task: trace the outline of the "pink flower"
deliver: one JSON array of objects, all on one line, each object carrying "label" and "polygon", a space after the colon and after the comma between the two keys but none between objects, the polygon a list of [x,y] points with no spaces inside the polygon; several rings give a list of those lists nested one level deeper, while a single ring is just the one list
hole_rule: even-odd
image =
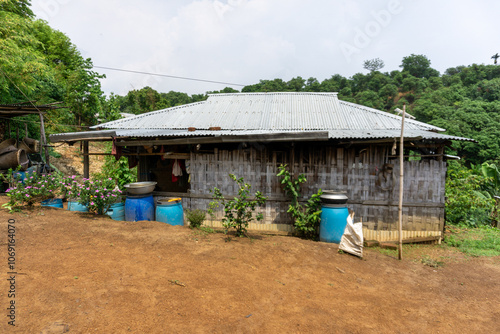
[{"label": "pink flower", "polygon": [[94,202],[89,202],[91,203],[89,204],[93,206],[94,204]]}]

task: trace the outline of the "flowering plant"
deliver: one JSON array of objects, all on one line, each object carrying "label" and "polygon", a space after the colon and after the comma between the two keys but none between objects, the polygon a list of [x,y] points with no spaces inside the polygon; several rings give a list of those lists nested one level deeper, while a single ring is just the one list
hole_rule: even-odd
[{"label": "flowering plant", "polygon": [[62,192],[64,193],[64,197],[68,199],[76,200],[76,199],[80,198],[81,192],[81,188],[84,186],[77,180],[75,175],[72,175],[72,176],[64,178],[62,181]]},{"label": "flowering plant", "polygon": [[20,176],[12,173],[9,177],[10,188],[5,191],[11,200],[6,204],[11,211],[25,205],[31,206],[38,201],[61,196],[72,199],[78,199],[78,203],[88,206],[89,211],[98,214],[104,214],[109,208],[111,204],[121,201],[121,191],[112,178],[105,178],[92,180],[84,178],[80,183],[74,176],[63,178],[62,174],[30,174],[22,181]]},{"label": "flowering plant", "polygon": [[117,187],[115,181],[111,178],[105,178],[101,179],[97,179],[93,180],[84,178],[79,189],[79,203],[88,206],[90,212],[98,214],[104,214],[112,204],[121,201],[121,195],[122,191]]},{"label": "flowering plant", "polygon": [[10,187],[6,191],[7,195],[10,199],[8,204],[10,208],[21,206],[25,204],[29,206],[33,205],[36,201],[49,199],[57,196],[61,194],[62,175],[58,173],[50,174],[44,174],[30,173],[22,180],[19,174],[11,177]]}]

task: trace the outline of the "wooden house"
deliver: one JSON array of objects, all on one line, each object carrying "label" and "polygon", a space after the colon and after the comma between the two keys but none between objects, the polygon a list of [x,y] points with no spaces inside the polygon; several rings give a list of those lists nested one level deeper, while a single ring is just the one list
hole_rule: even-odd
[{"label": "wooden house", "polygon": [[[231,196],[236,193],[236,185],[227,175],[231,173],[251,184],[253,191],[261,190],[268,199],[262,210],[264,221],[249,225],[254,229],[292,231],[292,222],[287,210],[289,201],[285,196],[277,176],[279,166],[286,163],[294,176],[304,173],[307,179],[302,191],[304,201],[319,189],[343,191],[349,196],[348,207],[356,213],[356,221],[363,221],[365,239],[397,240],[399,181],[398,143],[401,135],[401,117],[385,112],[339,100],[336,93],[243,93],[210,95],[206,101],[164,109],[95,126],[95,131],[51,135],[51,142],[66,142],[104,140],[114,140],[115,153],[128,156],[131,165],[137,164],[139,181],[158,181],[156,196],[182,196],[184,208],[206,209],[212,198],[210,190],[217,186],[224,195]],[[444,226],[446,159],[444,148],[454,140],[471,140],[442,134],[444,129],[407,118],[404,130],[404,157],[403,238],[441,237]]]}]

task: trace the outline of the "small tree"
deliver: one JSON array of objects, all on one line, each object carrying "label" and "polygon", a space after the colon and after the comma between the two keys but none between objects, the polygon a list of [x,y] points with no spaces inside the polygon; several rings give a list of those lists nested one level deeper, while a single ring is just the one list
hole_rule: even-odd
[{"label": "small tree", "polygon": [[[238,186],[238,195],[231,200],[226,200],[219,189],[215,187],[211,192],[213,192],[214,201],[220,203],[224,208],[224,218],[222,219],[222,223],[225,229],[226,234],[230,228],[236,228],[236,236],[240,237],[246,234],[249,222],[253,220],[253,213],[258,206],[262,206],[266,201],[266,197],[264,197],[260,191],[255,192],[254,199],[249,199],[251,185],[245,183],[243,178],[238,178],[233,174],[229,174],[230,178],[237,182]],[[264,216],[260,213],[255,217],[258,221],[262,220]]]},{"label": "small tree", "polygon": [[373,59],[364,61],[363,66],[363,67],[371,72],[377,71],[381,69],[385,66],[384,62],[379,58],[375,58]]}]

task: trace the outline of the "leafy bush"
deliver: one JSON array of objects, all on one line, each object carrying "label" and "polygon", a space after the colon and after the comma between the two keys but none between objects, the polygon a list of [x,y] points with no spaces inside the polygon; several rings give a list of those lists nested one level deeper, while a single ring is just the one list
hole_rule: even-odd
[{"label": "leafy bush", "polygon": [[87,205],[90,212],[97,214],[105,214],[111,205],[112,204],[121,201],[121,195],[122,191],[117,187],[115,182],[111,177],[106,179],[83,179],[83,182],[78,186],[79,190],[79,203],[83,205]]},{"label": "leafy bush", "polygon": [[[122,189],[125,184],[131,183],[137,181],[137,168],[130,169],[128,166],[128,160],[126,157],[122,157],[118,160],[113,156],[105,156],[105,162],[100,173],[92,175],[97,178],[104,179],[111,178],[115,180],[119,188]],[[109,146],[109,150],[111,150],[111,146]]]},{"label": "leafy bush", "polygon": [[[238,195],[231,200],[226,200],[219,189],[215,187],[211,192],[213,193],[214,202],[220,203],[224,208],[224,217],[222,221],[226,234],[230,228],[236,228],[236,236],[241,236],[246,235],[247,229],[249,222],[253,220],[253,213],[258,206],[262,206],[266,201],[266,197],[262,196],[262,192],[258,191],[254,194],[255,199],[250,200],[249,197],[251,186],[247,183],[245,183],[243,178],[238,178],[233,174],[229,174],[230,178],[237,182],[238,186]],[[260,213],[255,217],[258,221],[262,220],[264,216]],[[213,208],[213,205],[209,210]],[[210,210],[209,213],[213,213]]]},{"label": "leafy bush", "polygon": [[483,176],[481,172],[461,166],[457,163],[450,162],[448,172],[446,183],[446,197],[445,210],[447,223],[457,225],[461,224],[472,227],[491,224],[491,213],[495,203],[494,200],[485,189],[489,188],[491,180]]},{"label": "leafy bush", "polygon": [[320,197],[323,191],[320,188],[317,193],[312,195],[305,205],[300,204],[298,200],[300,196],[300,184],[306,182],[305,174],[300,174],[297,179],[293,179],[287,169],[287,165],[280,165],[279,170],[278,177],[281,177],[281,183],[284,187],[285,192],[291,199],[291,203],[287,212],[291,214],[294,220],[294,227],[299,236],[309,239],[317,240],[318,236],[318,228],[320,223],[321,213],[321,201]]},{"label": "leafy bush", "polygon": [[196,210],[186,210],[186,217],[190,223],[190,227],[192,228],[196,228],[200,227],[205,219],[206,215],[205,211],[198,209],[194,209]]}]

